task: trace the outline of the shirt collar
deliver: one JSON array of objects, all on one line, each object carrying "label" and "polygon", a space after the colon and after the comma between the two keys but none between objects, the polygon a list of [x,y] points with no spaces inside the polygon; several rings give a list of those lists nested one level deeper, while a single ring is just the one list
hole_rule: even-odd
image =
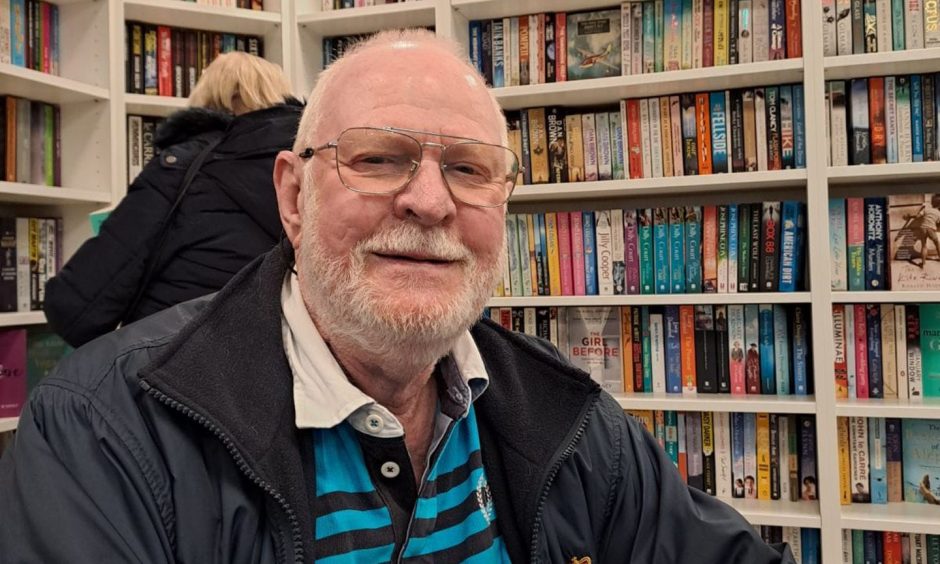
[{"label": "shirt collar", "polygon": [[[385,437],[402,436],[402,426],[393,414],[351,383],[314,324],[303,301],[297,276],[289,272],[281,291],[282,317],[282,332],[285,351],[293,376],[293,394],[295,409],[295,425],[299,428],[331,428],[346,420],[357,430]],[[468,330],[459,337],[450,353],[439,365],[441,380],[445,387],[441,394],[441,411],[453,419],[465,416],[470,406],[488,387],[488,375],[476,344]]]}]

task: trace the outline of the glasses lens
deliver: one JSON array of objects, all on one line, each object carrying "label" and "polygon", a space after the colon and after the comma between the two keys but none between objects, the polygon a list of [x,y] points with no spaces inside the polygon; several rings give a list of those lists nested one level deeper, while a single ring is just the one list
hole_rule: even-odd
[{"label": "glasses lens", "polygon": [[518,161],[516,155],[506,147],[482,143],[468,142],[461,142],[447,146],[443,156],[444,172],[445,178],[455,197],[468,204],[482,206],[499,206],[507,201],[513,189],[518,170]]},{"label": "glasses lens", "polygon": [[421,148],[418,142],[410,137],[397,132],[368,128],[354,128],[344,131],[337,141],[337,163],[340,179],[350,188],[361,192],[377,194],[393,192],[406,183],[410,178],[420,160]]}]

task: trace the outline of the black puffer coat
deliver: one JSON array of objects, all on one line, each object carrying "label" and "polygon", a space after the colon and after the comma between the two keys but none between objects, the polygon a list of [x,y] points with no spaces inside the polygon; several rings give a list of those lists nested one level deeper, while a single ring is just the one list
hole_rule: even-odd
[{"label": "black puffer coat", "polygon": [[[52,328],[75,347],[116,328],[119,323],[134,321],[181,302],[219,290],[240,268],[275,245],[281,230],[272,178],[274,158],[279,151],[291,148],[303,107],[295,99],[285,104],[235,117],[206,109],[189,109],[174,114],[157,132],[156,144],[159,152],[131,184],[126,195],[102,226],[100,234],[84,243],[58,274],[47,283],[44,310]],[[211,141],[221,140],[204,161],[174,217],[162,248],[157,252],[162,227],[190,164]],[[135,308],[134,302],[151,261],[155,260],[153,274]]]}]

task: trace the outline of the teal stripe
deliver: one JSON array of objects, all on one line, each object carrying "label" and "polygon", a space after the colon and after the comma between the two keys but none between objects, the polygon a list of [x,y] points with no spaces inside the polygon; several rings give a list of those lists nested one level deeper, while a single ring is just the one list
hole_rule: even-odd
[{"label": "teal stripe", "polygon": [[334,428],[313,431],[315,456],[317,496],[335,492],[357,493],[374,491],[374,487],[366,469],[364,459],[354,430],[345,422]]},{"label": "teal stripe", "polygon": [[490,525],[480,510],[476,510],[462,522],[449,528],[437,531],[426,537],[414,538],[409,541],[404,552],[404,557],[408,558],[433,553],[459,545],[473,535],[488,528]]},{"label": "teal stripe", "polygon": [[429,473],[428,480],[433,481],[440,475],[450,472],[466,463],[470,455],[480,449],[479,439],[474,407],[472,405],[467,416],[457,421],[454,428],[447,439],[440,456]]},{"label": "teal stripe", "polygon": [[468,558],[463,560],[462,564],[512,564],[501,538],[497,537],[493,542],[489,548]]},{"label": "teal stripe", "polygon": [[383,546],[367,549],[363,549],[335,555],[316,560],[316,564],[372,564],[378,562],[389,562],[393,556],[394,544],[389,544]]},{"label": "teal stripe", "polygon": [[339,510],[323,516],[316,519],[316,536],[318,540],[323,539],[336,534],[360,530],[376,529],[391,526],[391,519],[387,508],[384,507],[365,511],[351,510]]},{"label": "teal stripe", "polygon": [[419,498],[417,504],[415,511],[415,518],[420,519],[425,519],[436,518],[438,514],[458,505],[462,502],[475,491],[480,478],[484,476],[484,470],[482,467],[474,470],[465,481],[446,492],[440,493],[434,497],[430,498]]}]

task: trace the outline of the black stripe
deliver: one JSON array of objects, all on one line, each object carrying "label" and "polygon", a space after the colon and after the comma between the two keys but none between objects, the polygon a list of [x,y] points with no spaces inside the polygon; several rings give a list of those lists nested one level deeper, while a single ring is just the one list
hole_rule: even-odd
[{"label": "black stripe", "polygon": [[422,563],[445,564],[459,564],[470,557],[486,550],[492,545],[498,533],[495,523],[491,523],[489,527],[467,538],[462,542],[449,548],[433,553],[405,559],[405,563],[413,564]]},{"label": "black stripe", "polygon": [[481,450],[479,449],[472,453],[464,464],[447,473],[440,475],[432,482],[428,483],[422,492],[421,498],[431,498],[449,490],[465,481],[473,471],[482,466],[482,457]]},{"label": "black stripe", "polygon": [[391,525],[376,529],[362,529],[340,533],[321,539],[316,539],[316,558],[324,558],[357,550],[372,548],[394,543],[395,539]]},{"label": "black stripe", "polygon": [[370,492],[359,492],[355,493],[341,492],[334,492],[318,496],[315,503],[315,517],[321,517],[340,510],[370,510],[385,507],[383,500],[375,490]]},{"label": "black stripe", "polygon": [[465,499],[459,504],[438,514],[435,518],[430,518],[414,519],[412,526],[412,538],[428,536],[434,532],[445,529],[458,524],[462,522],[475,511],[480,511],[480,506],[475,489],[470,491]]}]

